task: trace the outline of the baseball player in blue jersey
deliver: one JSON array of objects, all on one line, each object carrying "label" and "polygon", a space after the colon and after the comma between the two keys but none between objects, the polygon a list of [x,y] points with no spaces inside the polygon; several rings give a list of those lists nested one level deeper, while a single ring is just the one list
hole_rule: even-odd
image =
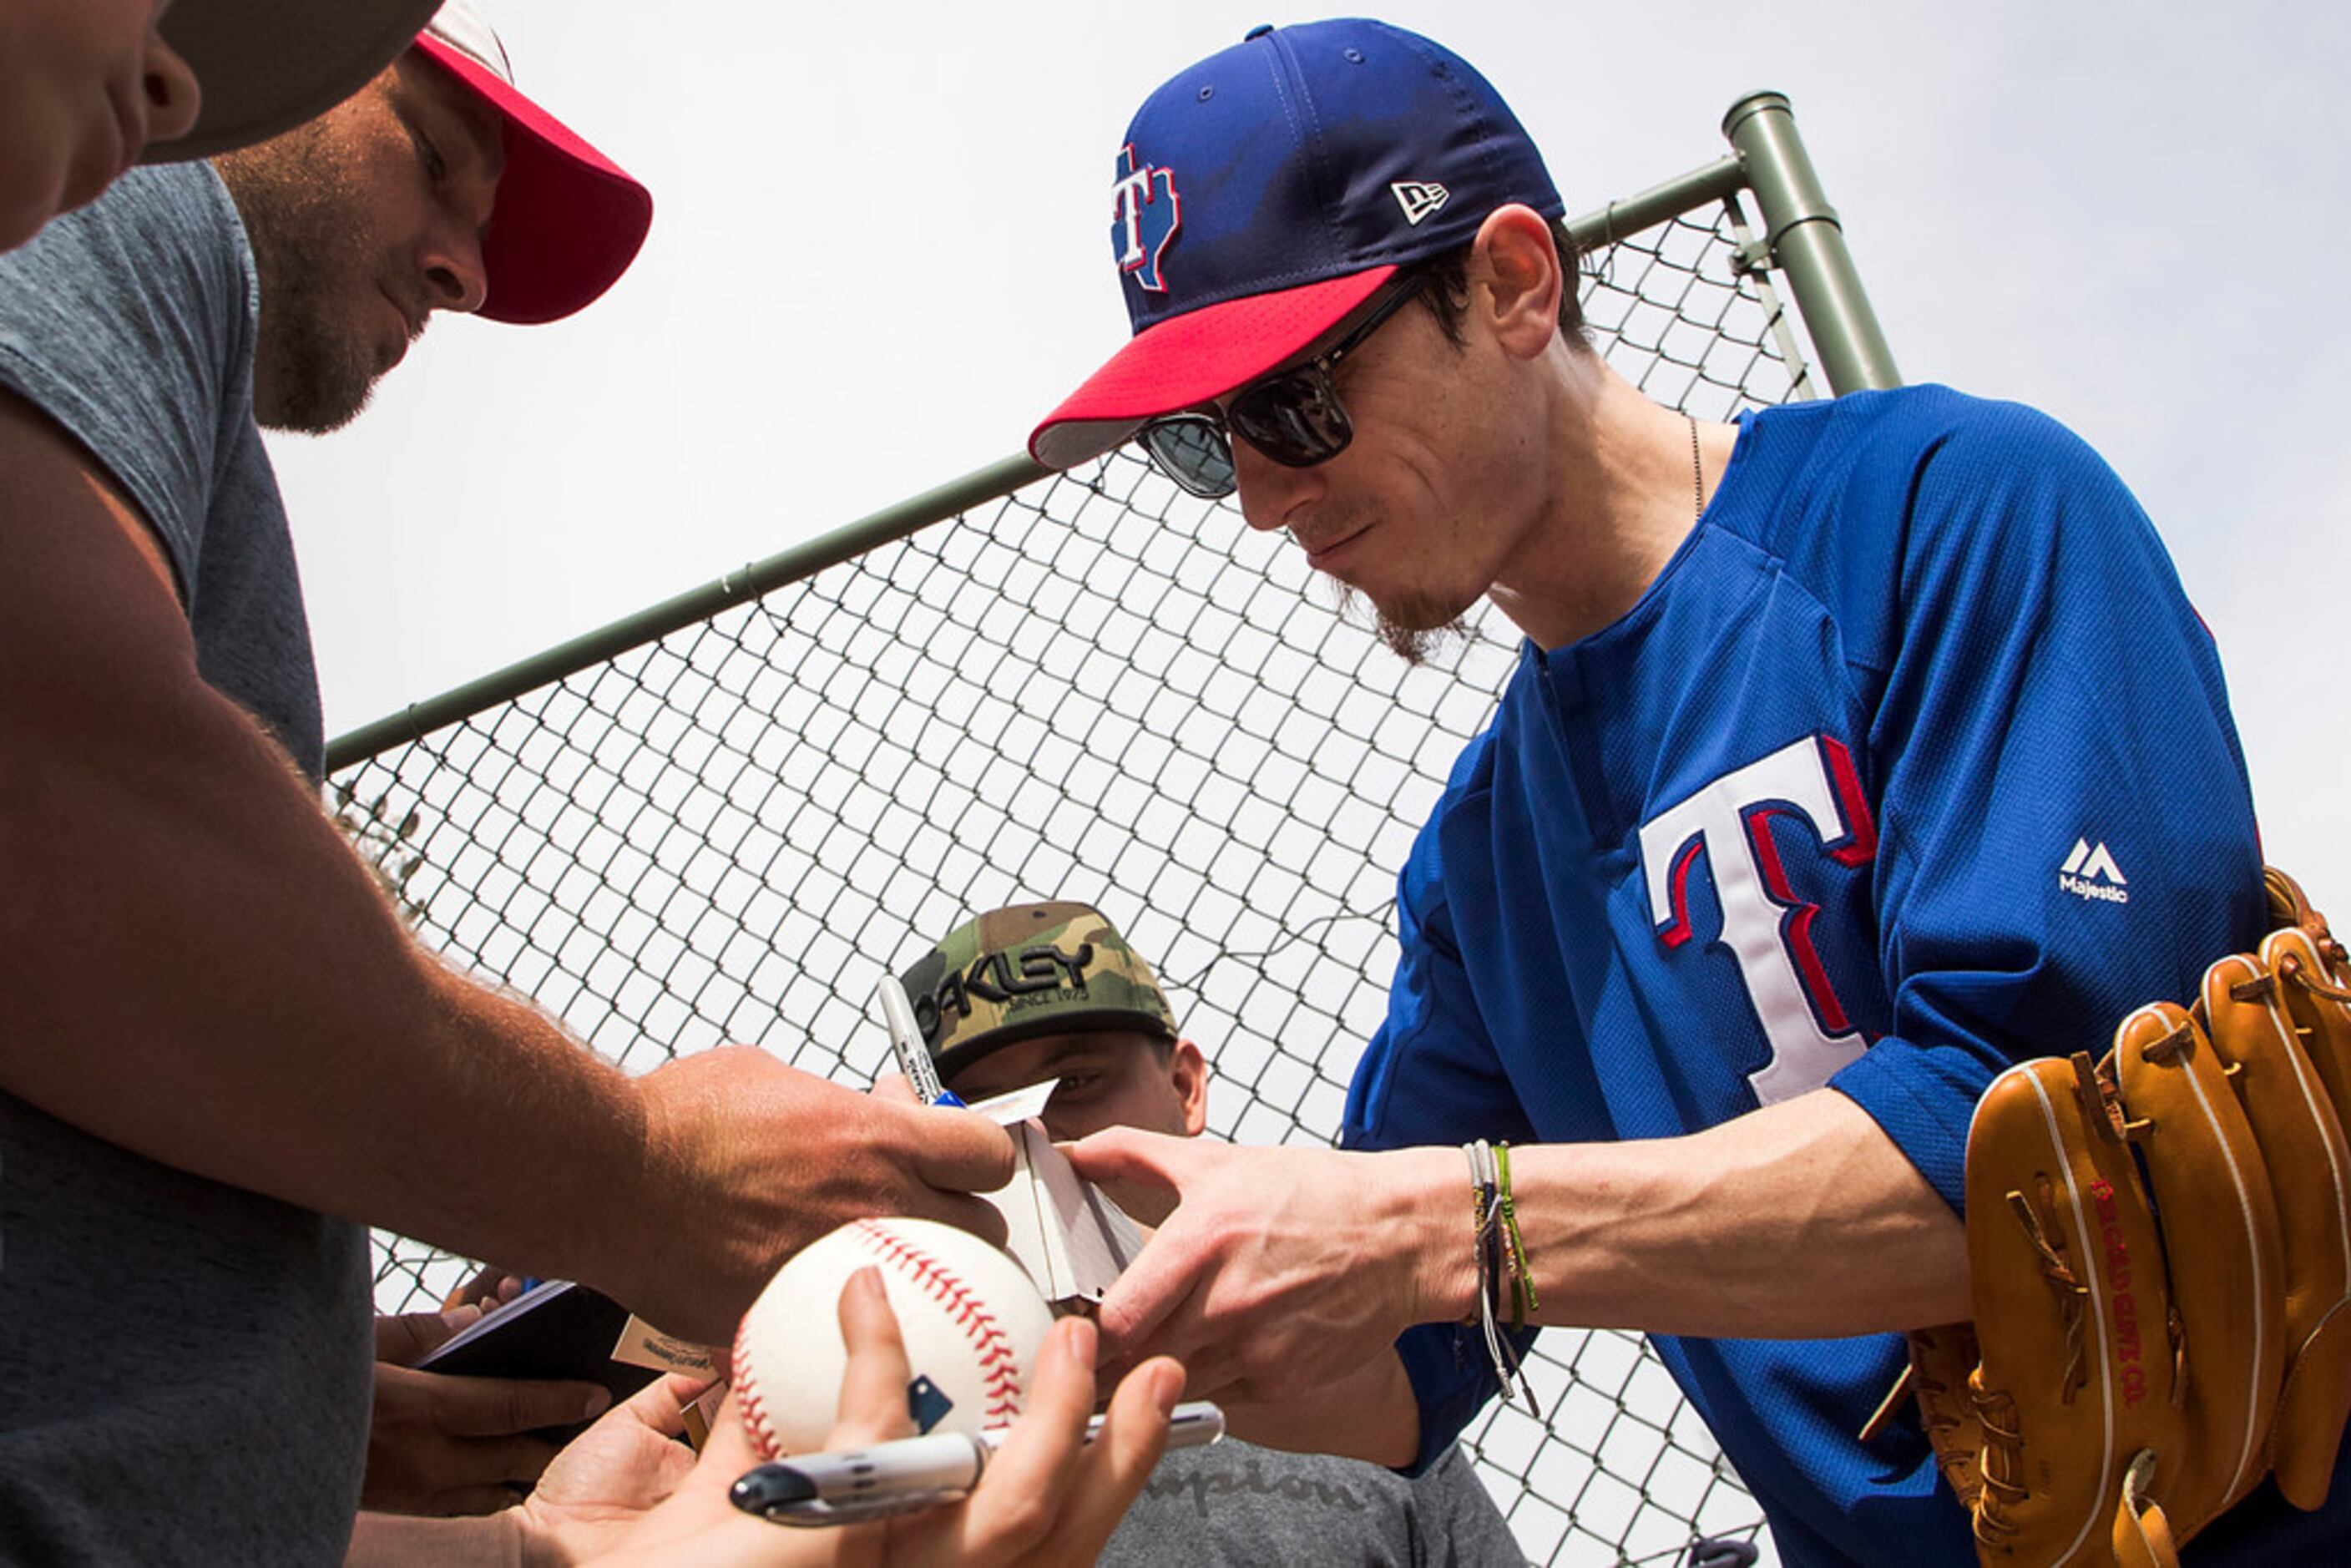
[{"label": "baseball player in blue jersey", "polygon": [[[1788,1563],[1971,1562],[1970,1528],[1912,1419],[1857,1436],[1905,1361],[1900,1331],[1970,1317],[1960,1184],[1971,1109],[1992,1077],[2019,1058],[2099,1048],[2120,1016],[2147,998],[2192,996],[2204,964],[2254,936],[2263,904],[2252,802],[2216,654],[2147,517],[2095,454],[2044,415],[1933,387],[1849,396],[1703,425],[1650,402],[1614,373],[1583,338],[1560,196],[1513,114],[1473,68],[1426,39],[1370,21],[1269,28],[1176,76],[1144,103],[1117,152],[1110,236],[1136,335],[1032,435],[1039,459],[1070,467],[1133,437],[1195,494],[1237,494],[1251,527],[1285,529],[1410,658],[1485,596],[1526,636],[1492,725],[1464,750],[1403,872],[1391,1007],[1352,1084],[1342,1151],[1221,1147],[1111,1130],[1073,1149],[1089,1176],[1163,1188],[1176,1207],[1101,1312],[1110,1353],[1175,1353],[1247,1436],[1411,1466],[1440,1453],[1496,1390],[1533,1324],[1643,1329],[1765,1508]],[[2195,1541],[2190,1563],[2249,1562],[2351,1541],[2351,1486],[2336,1485],[2328,1511],[2298,1513],[2264,1488]]]}]

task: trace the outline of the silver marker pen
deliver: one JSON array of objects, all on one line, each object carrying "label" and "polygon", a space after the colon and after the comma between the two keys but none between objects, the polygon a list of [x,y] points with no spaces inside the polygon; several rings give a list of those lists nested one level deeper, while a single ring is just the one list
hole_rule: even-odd
[{"label": "silver marker pen", "polygon": [[[943,1433],[883,1443],[864,1449],[798,1456],[756,1467],[734,1482],[729,1498],[738,1509],[782,1524],[804,1527],[850,1525],[951,1501],[968,1494],[977,1484],[988,1460],[1011,1431],[999,1426],[976,1435]],[[1222,1410],[1210,1401],[1178,1404],[1171,1413],[1168,1448],[1193,1448],[1215,1442],[1225,1434]],[[1093,1442],[1103,1419],[1096,1416],[1089,1423],[1084,1441]]]},{"label": "silver marker pen", "polygon": [[913,1005],[896,977],[884,974],[876,988],[898,1066],[923,1103],[963,1107],[967,1103],[944,1087],[916,1023]]}]

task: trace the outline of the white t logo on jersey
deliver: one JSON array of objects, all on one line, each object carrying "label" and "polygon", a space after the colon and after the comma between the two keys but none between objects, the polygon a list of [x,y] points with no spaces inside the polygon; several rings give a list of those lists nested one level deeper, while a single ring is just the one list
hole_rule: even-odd
[{"label": "white t logo on jersey", "polygon": [[1847,866],[1866,863],[1876,852],[1875,827],[1846,747],[1828,737],[1809,737],[1719,779],[1640,828],[1640,846],[1651,908],[1661,942],[1675,948],[1690,938],[1687,881],[1702,857],[1722,914],[1722,942],[1734,956],[1772,1055],[1748,1081],[1762,1104],[1775,1103],[1818,1087],[1865,1049],[1868,1040],[1848,1020],[1811,939],[1810,925],[1819,909],[1794,895],[1770,831],[1770,818],[1785,813],[1804,818],[1832,858]]}]

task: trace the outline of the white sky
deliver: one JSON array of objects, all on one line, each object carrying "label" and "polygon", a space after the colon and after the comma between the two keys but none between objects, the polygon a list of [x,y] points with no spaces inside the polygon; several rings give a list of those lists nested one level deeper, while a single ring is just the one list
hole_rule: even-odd
[{"label": "white sky", "polygon": [[[653,188],[658,216],[637,268],[588,314],[546,329],[444,321],[349,432],[323,441],[274,441],[302,554],[332,735],[1015,452],[1033,422],[1122,340],[1127,328],[1106,256],[1105,194],[1120,131],[1145,91],[1260,21],[1311,20],[1262,5],[1051,3],[861,6],[678,0],[486,0],[527,88]],[[2227,660],[2271,857],[2351,911],[2351,848],[2332,789],[2346,749],[2335,723],[2351,497],[2329,438],[2342,400],[2351,176],[2337,88],[2351,45],[2351,10],[2329,5],[1784,0],[1771,5],[1391,4],[1382,14],[1446,41],[1494,78],[1543,148],[1572,212],[1583,212],[1719,156],[1722,111],[1754,88],[1786,91],[1905,376],[2039,404],[2099,446],[2152,512]]]}]

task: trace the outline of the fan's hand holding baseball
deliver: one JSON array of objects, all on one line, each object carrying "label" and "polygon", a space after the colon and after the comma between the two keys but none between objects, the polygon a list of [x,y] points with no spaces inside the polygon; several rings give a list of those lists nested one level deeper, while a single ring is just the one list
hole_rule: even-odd
[{"label": "fan's hand holding baseball", "polygon": [[876,1099],[792,1068],[755,1047],[725,1047],[684,1057],[634,1081],[646,1120],[646,1198],[614,1227],[617,1293],[665,1331],[703,1343],[726,1343],[742,1313],[784,1257],[852,1218],[883,1215],[926,1217],[1000,1242],[1005,1228],[998,1212],[970,1193],[1000,1187],[1011,1177],[1017,1157],[1009,1134],[987,1119],[960,1111]]},{"label": "fan's hand holding baseball", "polygon": [[1106,1130],[1064,1148],[1073,1166],[1087,1179],[1127,1189],[1157,1188],[1175,1200],[1172,1211],[1099,1307],[1107,1373],[1147,1354],[1168,1354],[1185,1364],[1194,1397],[1275,1404],[1309,1397],[1385,1352],[1402,1330],[1419,1322],[1460,1317],[1462,1307],[1444,1294],[1467,1267],[1473,1281],[1468,1197],[1456,1150],[1423,1149],[1374,1154],[1222,1145],[1123,1129]]},{"label": "fan's hand holding baseball", "polygon": [[[798,1568],[926,1568],[931,1564],[1090,1563],[1104,1545],[1164,1451],[1169,1414],[1183,1390],[1182,1368],[1163,1360],[1144,1364],[1118,1386],[1097,1441],[1082,1443],[1094,1396],[1092,1328],[1079,1318],[1055,1323],[1037,1361],[1025,1414],[970,1497],[959,1502],[851,1529],[790,1530],[742,1512],[727,1500],[731,1484],[760,1458],[730,1399],[701,1458],[657,1506],[645,1506],[674,1479],[657,1467],[680,1464],[684,1450],[666,1444],[667,1456],[638,1446],[635,1431],[672,1430],[692,1385],[675,1378],[656,1385],[591,1429],[550,1469],[538,1495],[516,1511],[526,1563],[614,1562],[781,1564]],[[829,1448],[858,1448],[914,1434],[905,1402],[910,1365],[878,1273],[869,1268],[852,1275],[837,1308],[849,1361]]]},{"label": "fan's hand holding baseball", "polygon": [[625,1549],[639,1530],[695,1476],[695,1453],[677,1439],[687,1406],[709,1386],[706,1379],[672,1374],[659,1379],[615,1408],[560,1450],[527,1499],[512,1506],[507,1521],[514,1526],[522,1548],[513,1554],[525,1563],[565,1563],[592,1560]]}]

